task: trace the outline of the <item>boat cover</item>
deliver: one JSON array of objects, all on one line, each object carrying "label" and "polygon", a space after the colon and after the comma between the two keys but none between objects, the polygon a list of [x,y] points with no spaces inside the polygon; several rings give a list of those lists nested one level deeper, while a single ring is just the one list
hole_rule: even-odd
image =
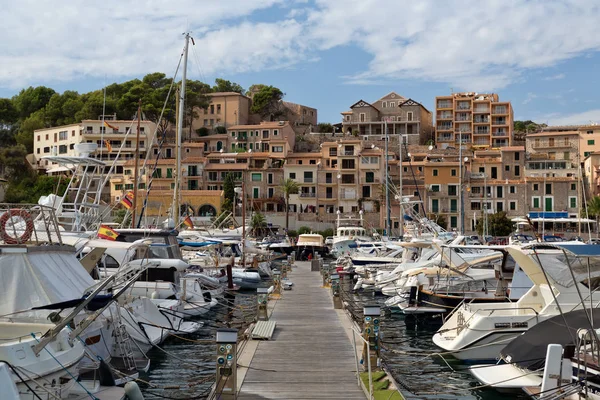
[{"label": "boat cover", "polygon": [[[581,328],[591,328],[587,314],[591,314],[589,310],[582,309],[555,316],[532,327],[524,333],[513,340],[506,346],[502,350],[500,355],[503,360],[514,363],[519,367],[523,369],[536,370],[544,367],[547,348],[548,344],[559,344],[563,346],[575,345],[577,334],[577,330]],[[595,310],[593,321],[600,320],[600,310]]]},{"label": "boat cover", "polygon": [[[95,282],[75,257],[73,247],[69,246],[55,247],[50,246],[43,248],[29,248],[25,251],[0,253],[0,316],[20,311],[81,298]],[[40,317],[47,315],[43,310],[35,312],[27,313],[27,317],[34,317],[38,312]]]}]

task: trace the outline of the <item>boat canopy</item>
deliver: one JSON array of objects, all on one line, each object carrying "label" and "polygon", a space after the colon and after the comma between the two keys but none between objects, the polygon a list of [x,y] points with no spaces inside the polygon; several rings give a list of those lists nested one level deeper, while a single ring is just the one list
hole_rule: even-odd
[{"label": "boat canopy", "polygon": [[[546,242],[542,248],[555,248],[563,251],[559,252],[548,252],[546,251],[538,252],[534,259],[538,258],[544,271],[554,280],[565,287],[569,287],[574,285],[573,276],[577,282],[584,282],[588,284],[587,280],[600,277],[600,246],[596,245],[578,244],[564,244],[558,243],[549,245]],[[591,282],[592,287],[596,287],[597,283]]]},{"label": "boat canopy", "polygon": [[306,246],[323,247],[324,245],[324,241],[323,237],[319,234],[302,234],[298,236],[298,241],[296,245],[297,247]]}]

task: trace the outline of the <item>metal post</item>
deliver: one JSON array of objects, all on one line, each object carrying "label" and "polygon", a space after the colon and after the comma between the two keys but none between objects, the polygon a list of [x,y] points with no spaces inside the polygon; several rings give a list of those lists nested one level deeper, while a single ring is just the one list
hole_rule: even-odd
[{"label": "metal post", "polygon": [[174,220],[174,225],[177,229],[179,226],[180,208],[180,204],[181,174],[181,144],[183,132],[183,123],[185,111],[185,97],[187,74],[187,67],[188,49],[190,37],[190,33],[186,33],[185,38],[184,54],[182,74],[182,79],[181,90],[179,94],[179,107],[177,119],[176,150],[177,155],[176,164],[176,178],[175,191],[176,195],[174,200],[175,204],[174,206],[175,212],[173,216]]},{"label": "metal post", "polygon": [[215,399],[226,400],[235,400],[237,397],[237,359],[236,361],[238,331],[235,329],[229,329],[223,328],[217,330],[216,335],[217,351],[216,370]]},{"label": "metal post", "polygon": [[267,308],[268,300],[268,288],[257,288],[257,320],[268,321],[268,312]]},{"label": "metal post", "polygon": [[462,204],[463,204],[462,181],[462,134],[459,129],[459,191],[460,213],[460,224],[459,231],[461,235],[464,235],[464,221],[463,214],[464,216],[463,208]]},{"label": "metal post", "polygon": [[137,212],[137,204],[139,172],[139,152],[140,134],[141,112],[141,98],[138,103],[138,115],[136,141],[136,146],[134,166],[134,185],[133,189],[132,210],[132,216],[130,226],[133,228],[137,228],[136,216]]},{"label": "metal post", "polygon": [[403,159],[402,154],[403,136],[400,132],[399,141],[399,237],[401,241],[404,234],[403,223],[404,219],[403,218],[404,215],[402,203],[403,201],[403,168],[402,161]]}]

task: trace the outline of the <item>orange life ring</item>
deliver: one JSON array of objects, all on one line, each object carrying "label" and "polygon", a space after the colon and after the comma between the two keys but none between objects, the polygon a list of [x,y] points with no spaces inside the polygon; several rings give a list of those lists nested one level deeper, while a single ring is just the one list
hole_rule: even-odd
[{"label": "orange life ring", "polygon": [[[30,213],[25,210],[21,209],[10,209],[0,216],[0,239],[6,244],[22,244],[28,241],[31,237],[34,227],[33,219]],[[19,236],[15,237],[11,236],[7,233],[6,226],[8,220],[13,217],[19,217],[23,219],[25,223],[25,229],[23,233]]]}]

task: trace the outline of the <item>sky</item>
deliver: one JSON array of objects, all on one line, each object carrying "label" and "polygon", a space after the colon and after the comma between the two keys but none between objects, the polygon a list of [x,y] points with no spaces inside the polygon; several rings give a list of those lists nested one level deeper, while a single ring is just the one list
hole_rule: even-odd
[{"label": "sky", "polygon": [[173,77],[183,46],[183,33],[190,31],[195,43],[189,50],[188,78],[213,83],[216,77],[236,82],[247,88],[256,83],[274,85],[284,91],[286,100],[317,108],[320,122],[340,123],[342,112],[361,99],[371,103],[392,91],[420,102],[434,113],[434,97],[461,91],[498,93],[502,101],[511,101],[516,119],[528,119],[553,125],[600,123],[599,89],[600,37],[597,33],[600,5],[597,0],[444,0],[397,1],[388,0],[181,0],[174,2],[155,0],[52,1],[40,0],[0,1],[3,12],[0,36],[0,97],[11,97],[25,87],[43,85],[59,91],[75,90],[81,93],[102,88],[106,84],[142,77],[148,73],[159,71]]}]

